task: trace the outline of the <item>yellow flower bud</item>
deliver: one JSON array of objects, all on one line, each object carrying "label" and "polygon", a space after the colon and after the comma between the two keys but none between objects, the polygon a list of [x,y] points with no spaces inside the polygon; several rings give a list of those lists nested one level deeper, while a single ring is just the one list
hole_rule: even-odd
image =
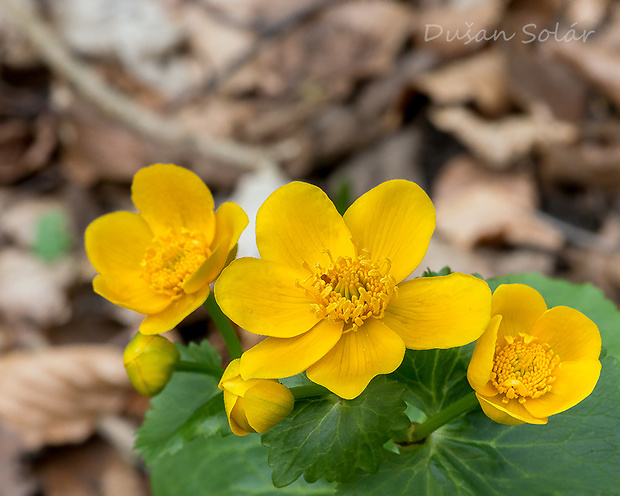
[{"label": "yellow flower bud", "polygon": [[238,436],[244,436],[250,433],[264,433],[280,422],[290,414],[294,406],[294,398],[290,390],[276,380],[266,379],[252,379],[245,381],[241,378],[239,371],[240,359],[235,359],[227,367],[218,386],[223,392],[226,412],[232,432]]},{"label": "yellow flower bud", "polygon": [[158,335],[146,335],[138,333],[128,345],[124,351],[123,362],[131,382],[137,391],[143,395],[151,397],[159,394],[170,380],[180,356],[179,352],[175,345],[165,338]]}]

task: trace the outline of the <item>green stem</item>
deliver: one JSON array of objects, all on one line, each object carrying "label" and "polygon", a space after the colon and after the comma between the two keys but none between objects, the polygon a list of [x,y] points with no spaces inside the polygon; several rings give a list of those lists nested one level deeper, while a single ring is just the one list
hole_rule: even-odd
[{"label": "green stem", "polygon": [[222,376],[223,370],[221,367],[213,365],[203,364],[195,362],[181,360],[176,364],[175,368],[175,372],[183,372],[198,373],[203,374],[210,375],[214,377],[219,380]]},{"label": "green stem", "polygon": [[446,424],[462,414],[471,410],[479,405],[475,392],[472,392],[445,408],[435,415],[431,417],[424,422],[415,426],[410,436],[409,442],[416,443],[426,439],[429,435],[440,427]]},{"label": "green stem", "polygon": [[204,306],[218,329],[223,338],[231,359],[235,359],[241,357],[243,350],[240,342],[228,318],[221,310],[215,299],[213,292],[211,292],[204,304]]},{"label": "green stem", "polygon": [[290,388],[290,390],[296,400],[298,400],[310,397],[324,396],[332,393],[328,390],[322,386],[315,384],[309,384],[311,385],[298,386]]}]

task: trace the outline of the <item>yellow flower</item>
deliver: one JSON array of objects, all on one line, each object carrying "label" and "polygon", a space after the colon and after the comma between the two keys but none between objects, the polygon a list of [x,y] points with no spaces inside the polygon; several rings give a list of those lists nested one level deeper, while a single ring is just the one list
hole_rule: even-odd
[{"label": "yellow flower", "polygon": [[104,215],[91,223],[85,231],[86,252],[92,264],[99,274],[93,281],[94,291],[117,305],[148,315],[141,324],[140,331],[145,334],[157,334],[170,330],[205,301],[210,291],[209,285],[217,276],[224,266],[248,220],[246,215],[238,205],[224,202],[215,213],[212,195],[202,180],[189,170],[174,165],[156,164],[141,170],[135,175],[132,187],[132,200],[140,213],[116,212]]},{"label": "yellow flower", "polygon": [[569,409],[587,397],[594,389],[600,373],[601,365],[598,359],[601,351],[601,338],[597,326],[588,318],[577,310],[563,306],[558,306],[548,310],[545,302],[541,295],[531,287],[520,284],[499,285],[493,295],[492,304],[492,318],[487,329],[477,342],[468,370],[468,379],[486,415],[495,421],[503,424],[514,425],[523,423],[546,424],[549,416]]},{"label": "yellow flower", "polygon": [[362,196],[341,216],[324,192],[310,184],[294,182],[279,188],[261,206],[256,218],[256,236],[261,259],[245,258],[233,262],[222,273],[215,287],[216,298],[223,311],[235,322],[250,332],[270,336],[242,355],[240,369],[242,378],[283,378],[306,371],[308,378],[347,400],[358,396],[374,376],[394,371],[402,362],[406,347],[414,349],[447,348],[463,345],[477,339],[487,326],[490,314],[491,293],[486,283],[472,276],[457,273],[442,277],[414,279],[397,284],[408,276],[424,257],[435,225],[435,212],[429,197],[414,183],[402,179],[381,184]]},{"label": "yellow flower", "polygon": [[132,384],[139,393],[150,397],[159,394],[170,380],[174,371],[176,364],[180,358],[180,354],[175,345],[162,336],[152,335],[145,335],[138,333],[127,346],[123,355],[123,362]]},{"label": "yellow flower", "polygon": [[275,380],[255,379],[244,381],[239,374],[240,359],[234,359],[225,370],[218,386],[223,392],[225,408],[232,432],[238,436],[244,436],[250,433],[264,433],[280,422],[290,414],[294,406],[294,398],[289,389]]}]

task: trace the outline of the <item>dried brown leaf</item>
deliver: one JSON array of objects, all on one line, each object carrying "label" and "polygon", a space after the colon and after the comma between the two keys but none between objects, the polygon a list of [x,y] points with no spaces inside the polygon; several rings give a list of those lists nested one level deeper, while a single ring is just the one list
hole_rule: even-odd
[{"label": "dried brown leaf", "polygon": [[488,42],[478,42],[474,41],[467,43],[468,39],[465,34],[469,31],[474,38],[477,33],[483,30],[490,35],[498,26],[505,8],[505,3],[494,0],[478,0],[471,2],[463,2],[422,11],[416,18],[415,33],[415,39],[418,46],[432,50],[445,57],[455,57],[478,50]]},{"label": "dried brown leaf", "polygon": [[33,494],[35,489],[35,484],[33,479],[23,465],[21,459],[25,452],[25,447],[18,437],[1,424],[0,426],[0,484],[2,496],[29,496]]},{"label": "dried brown leaf", "polygon": [[126,403],[128,394],[131,390],[122,362],[122,350],[106,346],[77,345],[32,351],[16,351],[0,357],[0,420],[17,431],[30,447],[81,442],[93,433],[100,416],[118,413]]},{"label": "dried brown leaf", "polygon": [[487,115],[495,115],[503,113],[508,110],[511,102],[508,90],[509,82],[506,76],[507,71],[505,53],[499,50],[485,50],[479,54],[453,63],[432,72],[424,74],[417,80],[417,85],[422,91],[430,96],[433,102],[439,105],[450,105],[472,103],[483,113]]},{"label": "dried brown leaf", "polygon": [[77,114],[83,113],[78,110],[74,116],[63,123],[62,128],[62,136],[63,144],[62,151],[63,159],[61,163],[65,173],[72,181],[85,186],[90,186],[102,179],[130,183],[133,176],[140,168],[155,161],[153,151],[145,141],[110,122],[97,117]]},{"label": "dried brown leaf", "polygon": [[66,257],[53,263],[46,263],[27,252],[9,248],[0,252],[0,311],[9,322],[18,322],[23,321],[35,323],[43,327],[66,322],[69,318],[71,311],[66,293],[67,289],[77,276],[77,272],[72,260]]},{"label": "dried brown leaf", "polygon": [[620,143],[604,144],[586,142],[571,146],[556,146],[545,149],[542,155],[543,159],[543,174],[545,178],[555,182],[585,185],[615,192],[620,186]]},{"label": "dried brown leaf", "polygon": [[127,464],[113,447],[99,439],[93,439],[82,445],[56,449],[48,453],[37,462],[36,469],[40,477],[46,496],[146,496],[147,492],[145,482],[136,469]]},{"label": "dried brown leaf", "polygon": [[514,245],[532,246],[550,250],[558,250],[564,242],[561,232],[536,216],[537,198],[534,180],[528,173],[498,173],[486,170],[467,157],[457,157],[444,167],[436,182],[434,200],[437,213],[437,230],[448,240],[459,247],[466,249],[483,242],[502,242]]},{"label": "dried brown leaf", "polygon": [[47,162],[56,144],[55,120],[47,116],[42,116],[34,122],[16,119],[0,123],[0,184],[9,184],[24,178],[43,167]]},{"label": "dried brown leaf", "polygon": [[441,130],[452,134],[464,144],[470,151],[489,165],[495,168],[502,169],[507,167],[516,160],[527,155],[537,146],[547,146],[553,143],[564,143],[571,142],[576,138],[577,132],[574,126],[568,123],[556,120],[545,112],[538,112],[530,115],[509,117],[500,120],[490,121],[485,121],[469,110],[458,106],[431,110],[430,117],[432,122]]},{"label": "dried brown leaf", "polygon": [[565,62],[579,73],[589,82],[601,91],[616,107],[620,109],[620,57],[616,51],[610,51],[598,46],[591,46],[579,43],[557,43],[552,46],[552,53]]},{"label": "dried brown leaf", "polygon": [[398,51],[410,33],[411,11],[405,5],[390,1],[380,2],[352,1],[328,10],[316,21],[300,27],[260,53],[251,69],[260,92],[273,97],[287,95],[308,99],[345,96],[350,92],[359,79],[381,75],[392,68]]}]

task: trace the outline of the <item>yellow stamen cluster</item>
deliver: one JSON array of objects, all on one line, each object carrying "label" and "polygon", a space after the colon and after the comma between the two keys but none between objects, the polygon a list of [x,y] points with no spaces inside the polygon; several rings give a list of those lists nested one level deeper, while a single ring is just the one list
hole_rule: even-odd
[{"label": "yellow stamen cluster", "polygon": [[517,337],[505,336],[506,345],[501,348],[497,345],[491,375],[492,383],[500,394],[504,394],[503,403],[507,403],[512,399],[516,399],[523,404],[527,398],[538,398],[551,390],[555,378],[552,374],[554,369],[560,360],[559,356],[554,354],[548,344],[539,344],[534,342],[538,338],[520,332]]},{"label": "yellow stamen cluster", "polygon": [[210,254],[206,239],[201,232],[183,230],[179,231],[169,231],[164,235],[155,237],[148,248],[141,264],[143,268],[142,276],[156,292],[169,295],[174,299],[179,298],[183,293],[182,287],[185,280],[198,269]]},{"label": "yellow stamen cluster", "polygon": [[355,260],[349,257],[339,257],[334,261],[330,253],[326,251],[332,263],[326,269],[318,263],[313,271],[306,263],[305,267],[311,274],[305,281],[297,282],[299,286],[306,290],[307,295],[315,302],[310,304],[310,310],[322,319],[326,318],[332,322],[342,321],[345,323],[344,332],[357,330],[368,317],[382,318],[386,307],[392,296],[397,291],[395,279],[389,273],[391,263],[386,257],[380,262],[372,262],[366,251]]}]

